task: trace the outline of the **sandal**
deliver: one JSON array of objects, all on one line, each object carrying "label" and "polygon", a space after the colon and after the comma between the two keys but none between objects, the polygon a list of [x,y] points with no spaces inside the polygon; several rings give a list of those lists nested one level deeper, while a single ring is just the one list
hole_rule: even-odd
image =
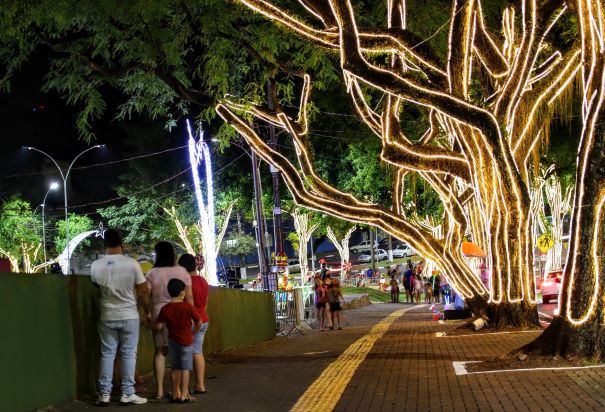
[{"label": "sandal", "polygon": [[208,392],[205,390],[199,390],[194,388],[192,392],[195,394],[205,394]]}]

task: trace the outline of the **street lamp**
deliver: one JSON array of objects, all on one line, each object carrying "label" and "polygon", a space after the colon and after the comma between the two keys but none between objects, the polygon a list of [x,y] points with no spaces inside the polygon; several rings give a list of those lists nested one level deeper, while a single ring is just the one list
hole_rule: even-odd
[{"label": "street lamp", "polygon": [[77,155],[70,164],[65,174],[60,167],[55,159],[47,153],[39,149],[30,146],[26,147],[29,150],[33,150],[38,152],[44,155],[50,159],[54,164],[57,168],[61,176],[63,182],[64,202],[65,221],[66,241],[67,263],[67,271],[66,275],[70,273],[70,264],[69,245],[70,237],[69,233],[68,214],[67,184],[67,180],[69,176],[71,169],[78,158],[89,151],[103,147],[107,146],[102,144],[96,145],[86,149]]},{"label": "street lamp", "polygon": [[[56,190],[59,186],[60,185],[56,182],[52,182],[49,187],[44,197],[42,204],[40,205],[42,209],[42,221],[43,243],[43,249],[44,263],[48,262],[47,261],[46,243],[45,228],[45,206],[47,197],[50,192]],[[47,266],[45,266],[44,270],[46,274],[47,272]]]}]

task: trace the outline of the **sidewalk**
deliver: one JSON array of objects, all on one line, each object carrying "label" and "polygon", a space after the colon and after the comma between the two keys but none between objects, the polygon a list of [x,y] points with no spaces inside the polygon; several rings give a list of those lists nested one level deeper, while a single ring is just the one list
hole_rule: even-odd
[{"label": "sidewalk", "polygon": [[[561,371],[533,371],[456,375],[453,362],[480,360],[498,356],[526,343],[536,336],[536,332],[466,336],[436,337],[435,332],[448,332],[460,323],[440,324],[432,320],[427,306],[399,304],[374,304],[367,307],[344,312],[347,320],[342,331],[310,332],[306,336],[282,337],[271,341],[213,356],[207,362],[207,394],[198,396],[194,404],[174,405],[164,401],[151,400],[147,405],[131,409],[159,411],[287,411],[291,409],[305,411],[378,411],[547,410],[576,411],[605,409],[605,368]],[[86,399],[57,409],[66,412],[97,409],[92,405],[93,399]],[[125,410],[116,403],[104,410]]]}]

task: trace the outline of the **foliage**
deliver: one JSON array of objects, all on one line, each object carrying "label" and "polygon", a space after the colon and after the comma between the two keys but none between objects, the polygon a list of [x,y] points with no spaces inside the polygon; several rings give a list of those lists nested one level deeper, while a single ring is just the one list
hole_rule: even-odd
[{"label": "foliage", "polygon": [[29,203],[18,198],[14,198],[4,202],[0,210],[0,248],[11,253],[14,257],[20,255],[23,251],[23,245],[36,245],[41,243],[41,223],[38,218],[32,211]]},{"label": "foliage", "polygon": [[[83,232],[91,230],[93,227],[93,223],[91,218],[85,215],[69,214],[68,226],[70,239]],[[65,248],[67,244],[66,241],[66,233],[65,220],[58,220],[56,223],[56,235],[54,240],[57,253],[61,253]],[[85,246],[91,245],[89,240],[85,240],[79,244]]]},{"label": "foliage", "polygon": [[[126,2],[115,0],[60,2],[53,0],[26,2],[13,0],[4,2],[0,14],[0,59],[6,63],[4,73],[0,73],[0,87],[9,91],[11,76],[41,49],[51,51],[50,68],[45,80],[45,90],[58,92],[70,104],[81,108],[75,124],[83,138],[94,138],[93,122],[105,115],[108,108],[106,94],[109,89],[119,90],[123,98],[113,116],[119,119],[129,119],[139,113],[154,119],[163,119],[168,127],[173,127],[181,116],[193,114],[209,122],[214,116],[213,107],[214,100],[230,92],[252,101],[263,101],[268,79],[274,77],[278,67],[282,69],[282,75],[277,85],[278,94],[288,101],[292,98],[293,81],[289,73],[301,70],[313,70],[319,88],[334,75],[333,65],[324,52],[312,47],[255,14],[232,2],[205,0],[200,1],[136,0]],[[219,132],[223,138],[234,136],[228,128],[222,127]]]},{"label": "foliage", "polygon": [[242,231],[236,230],[232,230],[223,241],[220,247],[220,253],[225,256],[229,257],[234,256],[246,255],[256,250],[256,240],[251,236]]}]

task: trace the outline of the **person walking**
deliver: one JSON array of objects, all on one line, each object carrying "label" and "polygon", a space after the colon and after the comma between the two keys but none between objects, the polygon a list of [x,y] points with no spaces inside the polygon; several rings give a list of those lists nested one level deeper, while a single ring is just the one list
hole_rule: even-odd
[{"label": "person walking", "polygon": [[327,290],[321,279],[318,274],[315,278],[314,293],[315,291],[315,304],[319,321],[320,331],[325,331],[324,325],[326,322],[326,304],[328,299],[327,296]]},{"label": "person walking", "polygon": [[390,286],[391,296],[391,302],[394,303],[399,303],[399,286],[397,281],[395,277],[395,273],[393,270],[393,274],[391,274]]},{"label": "person walking", "polygon": [[328,295],[329,309],[331,316],[331,324],[330,329],[333,330],[335,329],[342,330],[342,327],[340,327],[340,311],[342,310],[341,303],[344,303],[344,298],[341,291],[339,281],[336,279],[334,279],[332,286],[328,291]]},{"label": "person walking", "polygon": [[[193,343],[193,363],[195,382],[193,393],[198,394],[206,394],[205,381],[205,360],[203,354],[203,345],[205,334],[209,324],[209,320],[206,309],[208,300],[209,290],[209,285],[205,278],[197,272],[198,266],[196,262],[196,258],[190,254],[184,254],[178,259],[178,264],[184,268],[191,277],[194,305],[200,317],[202,323],[198,331],[194,334]],[[199,269],[203,268],[203,262],[200,267]]]},{"label": "person walking", "polygon": [[112,388],[113,368],[118,347],[120,348],[121,372],[121,391],[120,404],[124,405],[133,404],[137,405],[147,403],[147,399],[139,396],[135,392],[135,372],[140,323],[137,305],[143,308],[146,321],[149,317],[151,309],[149,298],[149,292],[145,284],[145,279],[141,268],[137,261],[122,254],[122,239],[120,233],[113,229],[109,229],[104,232],[104,243],[106,255],[93,262],[91,266],[91,279],[94,285],[98,288],[100,304],[100,319],[98,325],[98,329],[101,346],[101,354],[98,384],[99,388],[99,394],[96,402],[97,406],[109,406]]},{"label": "person walking", "polygon": [[[194,305],[191,283],[191,278],[185,269],[180,266],[176,266],[176,260],[174,248],[169,242],[161,241],[156,244],[154,248],[155,252],[155,261],[154,266],[148,273],[146,277],[147,285],[151,293],[152,312],[150,322],[157,323],[158,316],[163,306],[171,302],[171,298],[167,288],[168,282],[172,279],[179,279],[185,283],[185,302]],[[156,399],[160,399],[165,396],[164,389],[164,382],[166,359],[168,351],[168,330],[165,328],[161,330],[154,330],[153,334],[155,343],[154,370],[156,389]]]}]

